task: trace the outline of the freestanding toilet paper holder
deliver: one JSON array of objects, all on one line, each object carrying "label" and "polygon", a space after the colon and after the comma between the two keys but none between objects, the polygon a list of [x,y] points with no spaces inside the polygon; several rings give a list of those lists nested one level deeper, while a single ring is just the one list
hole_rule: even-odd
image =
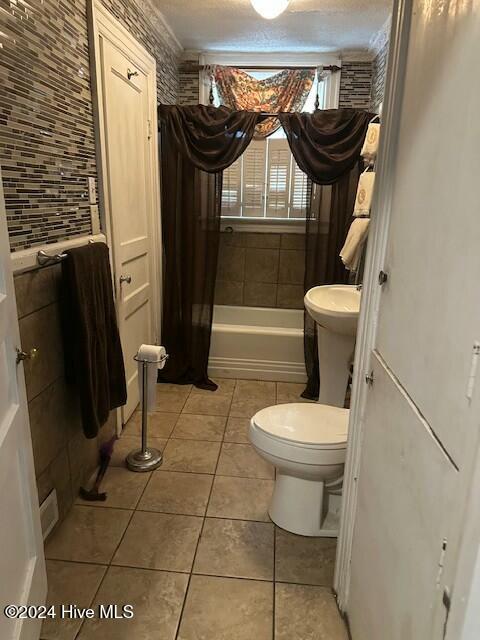
[{"label": "freestanding toilet paper holder", "polygon": [[147,446],[148,403],[148,365],[158,365],[168,359],[168,354],[166,354],[156,361],[149,361],[142,359],[135,355],[134,360],[142,364],[142,420],[141,443],[141,448],[131,451],[126,458],[127,467],[132,471],[137,472],[144,472],[151,471],[159,467],[163,461],[162,453],[158,450]]}]

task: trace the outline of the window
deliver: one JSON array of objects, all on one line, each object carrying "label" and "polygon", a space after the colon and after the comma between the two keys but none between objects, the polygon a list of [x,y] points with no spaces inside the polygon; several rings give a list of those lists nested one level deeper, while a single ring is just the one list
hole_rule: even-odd
[{"label": "window", "polygon": [[[292,155],[284,132],[281,128],[264,140],[253,140],[240,158],[224,171],[222,198],[222,217],[256,220],[275,220],[280,221],[305,219],[310,191],[310,185],[307,176],[301,171]],[[319,87],[316,79],[302,111],[313,112],[318,88],[320,92],[320,104],[323,104],[323,82]],[[278,72],[248,72],[257,79],[263,79]]]}]

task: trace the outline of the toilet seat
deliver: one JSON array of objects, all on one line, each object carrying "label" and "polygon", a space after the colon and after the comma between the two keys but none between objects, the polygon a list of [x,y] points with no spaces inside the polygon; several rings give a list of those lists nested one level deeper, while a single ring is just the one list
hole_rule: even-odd
[{"label": "toilet seat", "polygon": [[345,449],[347,444],[349,411],[350,410],[316,403],[292,403],[268,407],[259,411],[252,419],[252,425],[265,436],[292,446],[313,449]]}]

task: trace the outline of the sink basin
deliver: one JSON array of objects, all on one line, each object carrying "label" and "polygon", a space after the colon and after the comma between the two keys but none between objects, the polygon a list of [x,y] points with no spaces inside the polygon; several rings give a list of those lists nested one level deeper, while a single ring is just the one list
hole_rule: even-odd
[{"label": "sink basin", "polygon": [[304,303],[307,310],[316,323],[329,331],[355,337],[360,306],[361,294],[354,285],[326,285],[312,288],[307,293],[304,299]]}]

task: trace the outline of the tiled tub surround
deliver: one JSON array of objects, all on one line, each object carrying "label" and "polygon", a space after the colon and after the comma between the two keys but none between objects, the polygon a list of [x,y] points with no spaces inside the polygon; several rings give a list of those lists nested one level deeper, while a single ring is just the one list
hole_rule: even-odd
[{"label": "tiled tub surround", "polygon": [[305,264],[305,234],[249,233],[236,231],[232,233],[225,232],[221,234],[216,287],[215,304],[224,305],[274,307],[289,309],[303,309],[303,287]]},{"label": "tiled tub surround", "polygon": [[[91,226],[87,188],[87,176],[97,177],[88,48],[86,0],[47,0],[25,3],[0,0],[0,10],[2,25],[0,40],[0,150],[11,250],[19,250],[34,245],[91,233]],[[103,0],[103,4],[157,60],[158,100],[174,104],[178,89],[178,60],[182,50],[160,20],[158,12],[150,0]]]},{"label": "tiled tub surround", "polygon": [[88,440],[83,436],[78,399],[74,390],[65,382],[59,294],[60,266],[55,265],[15,276],[15,283],[22,348],[28,352],[34,347],[39,351],[36,359],[24,361],[28,405],[39,503],[43,502],[52,489],[56,489],[60,520],[66,516],[78,494],[79,487],[89,478],[98,463],[99,442],[111,436],[115,429],[115,413],[111,414],[108,424],[103,427],[98,439]]},{"label": "tiled tub surround", "polygon": [[129,640],[133,637],[167,640],[252,640],[307,640],[347,640],[347,633],[337,610],[332,588],[336,541],[298,537],[274,527],[266,513],[274,484],[274,470],[255,453],[247,439],[248,418],[263,406],[300,400],[301,385],[269,382],[218,380],[219,388],[213,393],[185,386],[158,385],[156,411],[150,414],[151,443],[165,451],[163,467],[153,473],[135,474],[124,469],[124,455],[139,442],[139,415],[134,416],[117,445],[115,456],[104,483],[109,496],[106,503],[84,503],[79,499],[60,529],[52,536],[46,548],[50,603],[74,603],[84,608],[102,603],[133,604],[135,613],[134,620],[47,621],[42,631],[43,640]]}]

